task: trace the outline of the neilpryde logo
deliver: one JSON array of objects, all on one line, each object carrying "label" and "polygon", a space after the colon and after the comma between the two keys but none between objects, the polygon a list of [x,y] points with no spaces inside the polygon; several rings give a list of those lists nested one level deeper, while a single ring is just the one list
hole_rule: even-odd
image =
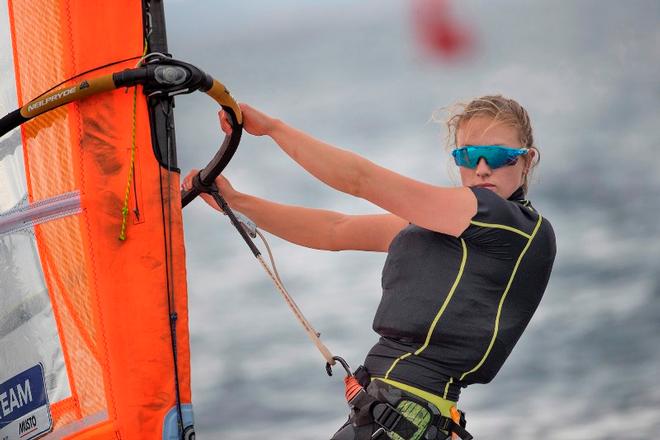
[{"label": "neilpryde logo", "polygon": [[36,438],[52,429],[52,422],[45,385],[42,365],[38,364],[0,384],[0,440],[11,440],[15,439],[28,440]]},{"label": "neilpryde logo", "polygon": [[27,111],[30,112],[52,102],[56,102],[65,97],[72,94],[77,90],[76,86],[63,90],[46,97],[46,98],[40,100],[32,103],[27,106]]}]

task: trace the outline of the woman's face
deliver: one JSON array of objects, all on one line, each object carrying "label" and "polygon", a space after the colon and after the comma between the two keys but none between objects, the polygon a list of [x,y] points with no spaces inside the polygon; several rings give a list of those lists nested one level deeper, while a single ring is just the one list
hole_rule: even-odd
[{"label": "woman's face", "polygon": [[[527,168],[527,164],[531,162],[536,151],[530,149],[528,153],[529,157],[527,161],[521,157],[514,165],[492,169],[482,157],[476,168],[472,169],[464,167],[459,167],[463,186],[472,187],[484,187],[493,191],[504,198],[508,198],[522,185]],[[499,145],[511,148],[522,148],[517,129],[486,116],[476,116],[460,124],[457,131],[457,148],[469,145]]]}]

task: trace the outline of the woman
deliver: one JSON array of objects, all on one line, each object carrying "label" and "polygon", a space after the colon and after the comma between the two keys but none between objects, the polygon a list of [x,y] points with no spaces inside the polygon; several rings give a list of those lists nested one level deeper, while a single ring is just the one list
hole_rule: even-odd
[{"label": "woman", "polygon": [[[326,184],[342,192],[367,200],[389,212],[381,215],[346,215],[334,212],[278,204],[236,191],[223,176],[215,181],[230,206],[250,217],[258,226],[290,242],[316,249],[381,251],[388,253],[382,276],[382,298],[372,326],[381,337],[369,353],[358,375],[370,397],[353,404],[350,419],[332,438],[337,440],[387,437],[395,439],[444,438],[452,431],[465,435],[457,425],[459,414],[455,407],[461,388],[473,383],[487,383],[494,378],[535,312],[548,282],[556,250],[552,226],[525,199],[530,171],[539,162],[528,114],[517,102],[498,95],[476,98],[451,117],[448,126],[453,158],[460,170],[462,187],[440,187],[413,180],[377,165],[353,153],[329,145],[243,104],[244,129],[255,136],[269,135],[295,162]],[[195,169],[185,178],[183,187],[189,190]],[[225,133],[232,130],[224,116],[220,122]],[[204,200],[218,210],[218,206],[207,194]]]}]

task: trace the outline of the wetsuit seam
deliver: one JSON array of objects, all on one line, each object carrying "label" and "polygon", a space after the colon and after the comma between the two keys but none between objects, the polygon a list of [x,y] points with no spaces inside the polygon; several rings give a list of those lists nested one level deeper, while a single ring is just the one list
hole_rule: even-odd
[{"label": "wetsuit seam", "polygon": [[467,246],[465,240],[462,238],[460,239],[463,251],[461,261],[457,275],[453,284],[448,294],[432,322],[427,333],[427,336],[423,345],[415,351],[406,353],[395,359],[390,367],[383,378],[389,379],[389,375],[400,361],[405,359],[412,355],[417,356],[428,347],[433,333],[440,319],[450,302],[459,285],[464,273],[467,260]]},{"label": "wetsuit seam", "polygon": [[449,387],[453,382],[453,377],[450,377],[450,380],[446,383],[444,393],[442,397],[445,399],[447,399],[448,391],[449,391]]},{"label": "wetsuit seam", "polygon": [[467,375],[474,373],[481,368],[486,361],[492,349],[498,333],[501,314],[504,302],[512,285],[523,258],[540,228],[542,221],[542,217],[540,214],[536,225],[527,243],[521,252],[518,258],[508,282],[499,303],[495,320],[494,328],[492,337],[488,347],[482,358],[474,368],[462,374],[459,380],[463,381]]},{"label": "wetsuit seam", "polygon": [[506,230],[521,235],[529,240],[531,236],[523,231],[513,227],[506,225],[482,222],[471,220],[470,224],[481,227],[489,228]]}]

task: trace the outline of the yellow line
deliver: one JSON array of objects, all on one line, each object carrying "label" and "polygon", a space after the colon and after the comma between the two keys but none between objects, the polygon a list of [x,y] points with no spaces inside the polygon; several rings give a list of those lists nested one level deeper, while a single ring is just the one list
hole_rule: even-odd
[{"label": "yellow line", "polygon": [[418,355],[429,345],[431,338],[433,332],[440,318],[444,312],[452,297],[459,283],[463,273],[467,258],[467,248],[464,239],[461,239],[461,242],[463,250],[463,254],[462,259],[458,273],[456,278],[451,288],[449,293],[432,323],[429,329],[424,345],[417,350],[414,354]]},{"label": "yellow line", "polygon": [[452,385],[453,381],[453,377],[451,377],[449,381],[447,383],[445,387],[444,393],[442,397],[445,399],[447,399],[448,390],[451,383]]},{"label": "yellow line", "polygon": [[459,380],[463,380],[468,375],[478,370],[485,362],[493,346],[497,336],[499,327],[499,323],[501,315],[502,307],[516,274],[517,270],[524,255],[528,249],[541,224],[542,216],[539,214],[539,218],[532,234],[529,239],[527,244],[522,251],[517,261],[505,290],[500,300],[496,317],[494,331],[489,345],[482,359],[473,369],[462,374]]},{"label": "yellow line", "polygon": [[506,225],[496,224],[485,223],[476,221],[471,221],[470,223],[477,226],[507,230],[518,234],[523,236],[528,239],[532,239],[530,235],[520,230]]},{"label": "yellow line", "polygon": [[394,361],[391,366],[388,370],[385,375],[385,379],[388,379],[391,372],[394,369],[398,362],[412,355],[412,353],[405,353],[405,354],[401,356]]},{"label": "yellow line", "polygon": [[[440,309],[436,315],[430,327],[424,344],[419,349],[415,351],[413,355],[419,355],[429,344],[434,330],[440,318],[444,312],[452,297],[461,279],[465,266],[467,258],[467,248],[464,239],[460,239],[462,244],[463,252],[461,263],[457,276],[448,294]],[[400,361],[412,355],[413,353],[405,353],[405,354],[396,359],[388,370],[385,375],[385,379],[388,379],[390,374],[398,363]]]}]

